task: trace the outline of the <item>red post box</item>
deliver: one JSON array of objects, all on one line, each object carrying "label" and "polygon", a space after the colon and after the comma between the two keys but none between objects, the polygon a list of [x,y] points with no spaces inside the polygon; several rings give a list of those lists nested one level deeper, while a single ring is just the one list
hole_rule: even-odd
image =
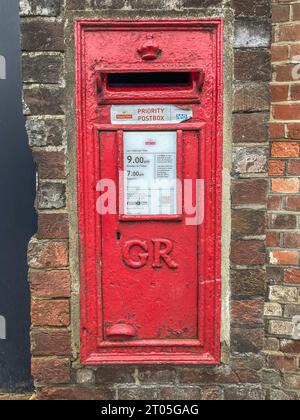
[{"label": "red post box", "polygon": [[108,21],[82,20],[77,22],[76,43],[77,57],[78,173],[78,207],[80,236],[82,360],[84,364],[158,363],[217,364],[220,359],[221,220],[222,142],[222,20],[208,20]]}]

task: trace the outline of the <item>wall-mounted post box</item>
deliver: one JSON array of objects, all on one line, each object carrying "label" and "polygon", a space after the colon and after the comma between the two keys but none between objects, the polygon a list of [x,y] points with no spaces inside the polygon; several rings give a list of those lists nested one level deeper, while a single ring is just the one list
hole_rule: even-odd
[{"label": "wall-mounted post box", "polygon": [[84,364],[159,363],[217,364],[220,358],[221,210],[222,131],[222,21],[212,20],[90,21],[84,20],[77,22],[77,104],[78,126],[78,200],[80,236],[82,360]]}]

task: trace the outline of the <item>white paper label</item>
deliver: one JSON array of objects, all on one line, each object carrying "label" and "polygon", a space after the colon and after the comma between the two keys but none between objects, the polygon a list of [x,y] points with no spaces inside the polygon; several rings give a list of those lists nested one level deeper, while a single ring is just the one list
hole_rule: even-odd
[{"label": "white paper label", "polygon": [[188,120],[193,117],[193,111],[189,108],[180,107],[173,105],[113,105],[111,108],[111,123],[114,124],[167,124],[180,123]]},{"label": "white paper label", "polygon": [[125,215],[172,215],[177,214],[177,132],[124,132],[124,211]]}]

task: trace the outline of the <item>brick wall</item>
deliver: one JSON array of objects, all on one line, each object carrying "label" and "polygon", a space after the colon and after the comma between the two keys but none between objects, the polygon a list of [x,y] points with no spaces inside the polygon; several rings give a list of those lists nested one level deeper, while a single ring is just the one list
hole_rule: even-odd
[{"label": "brick wall", "polygon": [[[20,0],[22,23],[23,73],[24,87],[24,110],[30,145],[37,164],[39,182],[36,203],[39,223],[37,235],[32,239],[28,252],[32,298],[32,371],[38,396],[41,399],[236,399],[295,399],[299,397],[299,359],[299,342],[291,339],[291,315],[297,311],[299,274],[296,270],[298,263],[296,225],[298,182],[295,174],[298,154],[297,129],[291,125],[272,124],[272,137],[279,131],[278,141],[274,142],[270,170],[287,172],[276,172],[272,185],[273,191],[269,199],[270,213],[267,214],[269,180],[267,170],[269,151],[268,123],[270,106],[269,85],[271,74],[270,42],[271,38],[271,0],[165,0],[144,1],[124,0]],[[231,69],[230,48],[225,53],[229,67],[226,75],[227,91],[224,104],[228,116],[233,111],[232,122],[227,120],[227,126],[232,127],[232,167],[227,169],[231,172],[232,232],[230,287],[230,339],[223,337],[223,354],[221,367],[159,366],[140,366],[85,368],[81,366],[78,346],[79,322],[78,312],[75,308],[78,296],[78,284],[71,279],[77,278],[70,265],[70,254],[74,251],[73,242],[78,233],[68,221],[74,217],[74,210],[70,205],[70,183],[72,179],[74,137],[70,135],[72,116],[65,116],[66,102],[73,102],[75,98],[66,96],[66,79],[70,73],[65,54],[74,48],[73,37],[64,36],[65,23],[80,17],[103,17],[119,17],[121,12],[128,17],[174,13],[175,8],[179,17],[184,14],[224,17],[227,33],[235,29],[234,50],[234,64]],[[268,235],[268,245],[274,247],[270,261],[292,266],[286,269],[267,263],[266,233],[267,217],[272,228]],[[289,107],[275,105],[273,118],[289,118]],[[278,36],[293,36],[293,32],[278,28]],[[267,272],[271,288],[267,303]],[[290,95],[296,94],[297,89],[290,86]],[[285,54],[281,44],[276,54]],[[278,58],[279,63],[289,58],[284,55]],[[293,258],[283,262],[279,258]],[[284,1],[283,9],[290,6]],[[235,80],[231,84],[230,72]],[[228,318],[224,312],[223,323]],[[288,132],[293,139],[289,143]]]},{"label": "brick wall", "polygon": [[300,281],[299,258],[300,237],[299,222],[300,201],[299,188],[300,162],[299,158],[300,134],[300,2],[279,0],[273,3],[273,40],[272,51],[273,73],[271,88],[272,99],[271,122],[270,126],[271,148],[269,164],[270,186],[267,243],[269,250],[268,281],[269,285],[268,294],[268,301],[265,306],[267,337],[266,343],[267,357],[267,368],[273,370],[271,375],[272,381],[275,385],[282,383],[284,389],[300,390],[300,378],[299,365],[300,343],[289,339],[293,329],[292,318],[300,315]]}]

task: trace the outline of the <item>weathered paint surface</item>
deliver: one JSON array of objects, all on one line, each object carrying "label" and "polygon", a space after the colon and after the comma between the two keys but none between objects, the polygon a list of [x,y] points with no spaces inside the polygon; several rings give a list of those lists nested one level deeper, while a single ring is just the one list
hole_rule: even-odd
[{"label": "weathered paint surface", "polygon": [[[79,225],[81,246],[82,362],[86,364],[129,363],[163,363],[216,364],[220,361],[221,217],[222,121],[222,56],[222,20],[201,20],[125,21],[108,21],[82,20],[77,23],[77,82]],[[185,223],[188,214],[154,218],[112,215],[98,216],[96,209],[98,194],[96,188],[99,179],[108,178],[118,182],[124,131],[172,130],[177,132],[178,173],[185,179],[203,179],[205,183],[205,222],[199,226],[190,226]],[[111,105],[121,103],[173,103],[179,106],[189,103],[193,111],[193,119],[181,124],[141,126],[112,125],[110,119]],[[106,82],[107,73],[178,71],[190,72],[193,76],[190,89],[124,89],[110,90]]]}]

